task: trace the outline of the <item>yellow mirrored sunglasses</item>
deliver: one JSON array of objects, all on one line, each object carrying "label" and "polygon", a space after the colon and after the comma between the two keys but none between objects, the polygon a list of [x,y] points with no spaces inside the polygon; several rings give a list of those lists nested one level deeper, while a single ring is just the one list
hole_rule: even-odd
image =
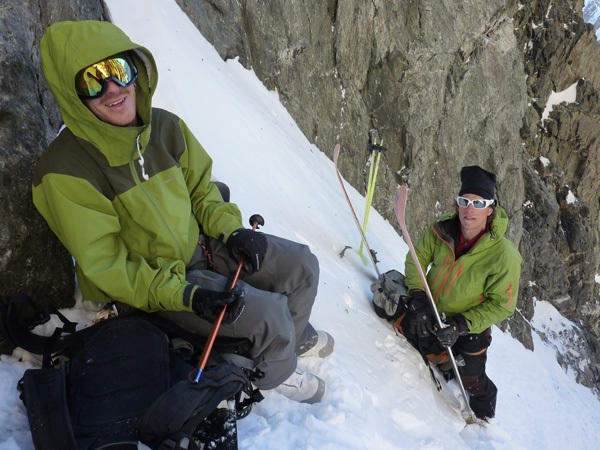
[{"label": "yellow mirrored sunglasses", "polygon": [[81,99],[89,99],[100,98],[105,93],[107,81],[112,81],[121,86],[126,87],[130,85],[136,80],[138,73],[137,69],[133,61],[127,54],[123,53],[111,57],[102,61],[96,63],[82,70],[76,75],[75,80],[76,91]]}]

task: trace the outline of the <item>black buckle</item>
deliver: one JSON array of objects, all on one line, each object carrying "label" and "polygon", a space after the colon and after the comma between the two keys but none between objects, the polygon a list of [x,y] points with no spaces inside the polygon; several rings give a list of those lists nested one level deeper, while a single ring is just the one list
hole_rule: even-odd
[{"label": "black buckle", "polygon": [[51,315],[49,314],[45,311],[40,311],[32,320],[30,324],[29,323],[28,328],[30,331],[32,330],[39,325],[45,324],[46,323],[51,319]]}]

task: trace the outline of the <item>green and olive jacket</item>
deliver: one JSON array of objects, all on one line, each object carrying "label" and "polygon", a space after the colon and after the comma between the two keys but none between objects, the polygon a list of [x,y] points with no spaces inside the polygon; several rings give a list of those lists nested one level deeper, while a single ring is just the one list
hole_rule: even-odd
[{"label": "green and olive jacket", "polygon": [[[117,300],[146,311],[169,310],[191,310],[190,299],[193,290],[186,281],[186,266],[196,249],[200,232],[225,241],[234,230],[243,227],[240,211],[235,204],[224,203],[217,188],[211,182],[212,160],[182,120],[173,114],[150,106],[158,81],[157,67],[151,53],[145,48],[133,43],[120,29],[106,21],[57,22],[46,30],[40,44],[43,70],[50,89],[56,99],[66,126],[41,157],[35,169],[32,190],[34,204],[75,260],[77,277],[84,300],[106,301]],[[132,51],[139,74],[136,83],[136,105],[141,127],[119,127],[100,121],[76,95],[74,80],[78,71],[98,61],[123,51]]]}]

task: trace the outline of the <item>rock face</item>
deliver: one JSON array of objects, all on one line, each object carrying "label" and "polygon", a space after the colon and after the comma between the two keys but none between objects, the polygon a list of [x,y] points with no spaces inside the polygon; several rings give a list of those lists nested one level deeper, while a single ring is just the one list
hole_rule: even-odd
[{"label": "rock face", "polygon": [[[478,164],[498,174],[499,200],[512,219],[508,237],[519,246],[524,261],[517,314],[502,325],[532,349],[530,321],[535,300],[546,300],[581,327],[575,331],[587,357],[577,361],[561,356],[561,363],[575,367],[583,384],[597,387],[600,364],[598,286],[600,202],[598,164],[600,50],[592,27],[582,19],[583,0],[546,0],[523,2],[512,0],[339,1],[275,0],[264,2],[241,0],[176,1],[224,59],[237,57],[244,66],[252,69],[268,88],[275,91],[310,141],[331,156],[335,143],[340,142],[345,150],[341,168],[346,179],[363,192],[368,174],[368,131],[375,128],[389,150],[381,161],[374,207],[394,224],[392,201],[397,183],[410,186],[408,225],[415,237],[439,214],[452,209],[462,165]],[[39,39],[47,24],[63,19],[107,18],[103,3],[97,0],[49,0],[43,3],[19,2],[0,8],[0,154],[0,302],[8,293],[20,291],[55,303],[72,299],[73,284],[70,258],[30,204],[31,169],[40,153],[53,138],[61,119],[42,76],[38,52]],[[576,102],[554,105],[545,121],[550,95],[576,85]]]},{"label": "rock face", "polygon": [[[456,191],[459,185],[458,173],[462,164],[479,163],[495,170],[503,182],[501,189],[518,195],[500,195],[512,215],[519,214],[523,196],[522,178],[520,174],[522,148],[519,132],[527,103],[521,52],[517,48],[512,21],[505,11],[505,2],[462,2],[460,7],[449,1],[437,4],[426,2],[323,2],[298,1],[248,2],[226,1],[198,2],[180,0],[179,3],[224,58],[239,56],[241,62],[253,70],[269,89],[275,90],[309,139],[331,156],[336,141],[343,145],[345,153],[354,157],[342,160],[342,172],[358,188],[365,188],[368,130],[375,128],[388,148],[375,204],[384,215],[391,216],[398,171],[413,190],[409,204],[412,228],[421,231],[439,213],[451,207],[454,198],[443,193]],[[519,225],[510,230],[516,242],[520,240]],[[431,177],[443,178],[444,182],[431,186]],[[432,209],[437,200],[441,206]]]},{"label": "rock face", "polygon": [[[54,137],[61,124],[60,114],[43,78],[39,55],[39,41],[43,32],[48,25],[56,21],[104,17],[103,5],[97,1],[52,1],[45,2],[4,2],[0,10],[0,306],[8,294],[22,292],[30,296],[39,304],[49,302],[61,306],[73,305],[74,273],[70,256],[34,208],[31,199],[32,170],[39,156]],[[9,345],[0,338],[0,351],[9,351]]]}]

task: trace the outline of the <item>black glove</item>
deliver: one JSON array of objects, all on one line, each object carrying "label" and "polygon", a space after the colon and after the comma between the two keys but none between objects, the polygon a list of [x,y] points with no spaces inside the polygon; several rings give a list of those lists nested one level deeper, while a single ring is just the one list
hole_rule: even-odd
[{"label": "black glove", "polygon": [[409,307],[409,311],[413,312],[413,313],[421,309],[428,307],[430,308],[432,303],[429,299],[425,291],[421,290],[413,289],[409,291],[409,302],[408,300]]},{"label": "black glove", "polygon": [[222,292],[198,288],[193,294],[192,303],[192,308],[197,315],[213,323],[225,305],[227,307],[222,323],[232,323],[236,321],[242,313],[245,307],[244,292],[240,287],[236,286],[231,290]]},{"label": "black glove", "polygon": [[430,305],[415,312],[415,319],[416,329],[417,335],[421,338],[425,338],[429,336],[436,331],[433,326],[434,320],[434,315]]},{"label": "black glove", "polygon": [[435,330],[433,326],[434,320],[434,314],[431,308],[431,302],[424,291],[420,290],[411,290],[409,294],[411,298],[409,306],[409,311],[413,312],[413,317],[411,320],[411,331],[416,334],[421,338],[429,337]]},{"label": "black glove", "polygon": [[452,347],[456,342],[459,336],[462,336],[468,334],[468,326],[464,317],[461,313],[448,319],[444,322],[449,325],[436,331],[438,342],[444,347]]},{"label": "black glove", "polygon": [[231,257],[237,261],[239,261],[241,254],[246,254],[253,271],[259,271],[266,253],[268,244],[265,234],[250,229],[240,228],[232,233],[229,237],[226,244]]}]

